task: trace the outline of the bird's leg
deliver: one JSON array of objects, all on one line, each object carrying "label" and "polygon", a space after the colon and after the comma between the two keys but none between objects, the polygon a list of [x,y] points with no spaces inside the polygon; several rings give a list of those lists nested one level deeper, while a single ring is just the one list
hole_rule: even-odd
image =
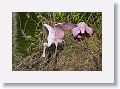
[{"label": "bird's leg", "polygon": [[56,56],[57,50],[58,42],[55,42],[55,47],[56,45],[54,57]]},{"label": "bird's leg", "polygon": [[42,57],[45,57],[45,51],[48,45],[48,43],[44,43],[43,46],[43,52]]}]

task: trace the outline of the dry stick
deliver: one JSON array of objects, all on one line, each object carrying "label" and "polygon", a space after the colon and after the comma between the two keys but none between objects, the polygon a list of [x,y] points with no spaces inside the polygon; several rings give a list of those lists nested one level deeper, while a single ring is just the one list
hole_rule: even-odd
[{"label": "dry stick", "polygon": [[26,25],[28,21],[28,20],[25,22],[24,31],[25,32]]},{"label": "dry stick", "polygon": [[81,21],[85,14],[85,13],[81,16],[80,21]]},{"label": "dry stick", "polygon": [[47,20],[45,17],[40,14],[38,15],[40,16],[45,20]]},{"label": "dry stick", "polygon": [[41,21],[40,20],[37,24],[36,29],[37,32],[37,29]]},{"label": "dry stick", "polygon": [[[32,62],[33,58],[33,56],[39,53],[39,52],[35,53],[31,56],[31,57],[29,61],[30,65],[28,66],[33,70],[34,70],[36,69],[31,67],[31,66],[39,61],[38,59],[37,62],[32,63],[34,62]],[[27,67],[22,68],[25,69]],[[41,60],[41,57],[40,58]],[[28,59],[28,58],[27,57],[27,59]],[[23,63],[24,63],[24,62],[23,61]]]},{"label": "dry stick", "polygon": [[[35,31],[39,30],[37,29],[41,21],[41,20],[37,23],[36,29],[37,30]],[[36,35],[36,32],[35,33],[34,35]]]},{"label": "dry stick", "polygon": [[37,22],[31,18],[30,18],[36,25],[37,23]]},{"label": "dry stick", "polygon": [[[32,63],[32,65],[40,61],[42,57],[38,58],[40,59],[34,62],[32,62],[33,58],[33,56],[39,53],[39,52],[35,53],[34,53],[32,57],[30,59],[30,63]],[[35,68],[30,67],[33,69],[31,70],[35,70]],[[23,62],[22,62],[23,64],[26,60]],[[27,59],[29,59],[28,57]],[[37,59],[37,58],[36,57],[36,59]],[[25,70],[25,67],[24,68]]]},{"label": "dry stick", "polygon": [[21,20],[19,15],[19,20],[20,24],[19,28],[20,26],[20,31],[24,34],[25,34],[23,30],[21,28]]},{"label": "dry stick", "polygon": [[[14,68],[16,69],[21,66],[24,62],[33,57],[34,54],[35,56],[35,53],[34,53],[30,56],[29,56],[20,62],[20,64]],[[30,57],[30,58],[29,59],[29,57]]]},{"label": "dry stick", "polygon": [[28,20],[25,22],[24,31],[21,29],[21,20],[19,15],[19,20],[20,24],[19,28],[20,26],[20,31],[22,32],[24,36],[26,36],[25,31],[24,33],[26,25],[28,21]]},{"label": "dry stick", "polygon": [[[28,21],[28,19],[25,23],[24,29],[22,30],[21,30],[23,33],[26,38],[25,30],[26,26],[26,25]],[[23,30],[24,30],[25,31],[23,31]]]},{"label": "dry stick", "polygon": [[[42,23],[43,19],[42,19],[37,23],[36,30],[37,32],[37,29],[41,21]],[[44,16],[45,20],[47,19],[45,18]]]},{"label": "dry stick", "polygon": [[19,65],[14,68],[16,69],[22,65],[27,59],[26,57],[26,59],[21,61]]}]

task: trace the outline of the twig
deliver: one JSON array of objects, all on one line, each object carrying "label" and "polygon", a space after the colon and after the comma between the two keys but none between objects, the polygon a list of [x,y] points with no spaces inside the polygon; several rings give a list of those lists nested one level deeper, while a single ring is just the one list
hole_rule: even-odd
[{"label": "twig", "polygon": [[36,25],[37,23],[37,22],[31,18],[30,18]]},{"label": "twig", "polygon": [[24,30],[25,32],[26,25],[28,21],[28,19],[25,23]]},{"label": "twig", "polygon": [[82,20],[82,19],[85,14],[85,13],[81,16],[80,21]]},{"label": "twig", "polygon": [[[20,24],[19,28],[20,26],[20,31],[22,32],[24,36],[26,36],[25,32],[21,29],[21,20],[19,15],[19,20]],[[27,23],[27,20],[24,28],[24,31]]]},{"label": "twig", "polygon": [[14,68],[16,69],[22,65],[27,59],[26,60],[22,60],[19,65]]},{"label": "twig", "polygon": [[14,68],[16,69],[21,66],[24,62],[33,57],[34,54],[35,56],[35,53],[31,54],[33,55],[27,57],[19,63],[19,65]]},{"label": "twig", "polygon": [[90,19],[92,15],[92,12],[89,16],[87,21],[86,22],[87,24]]},{"label": "twig", "polygon": [[38,15],[41,16],[46,22],[47,19],[43,16],[40,14]]},{"label": "twig", "polygon": [[37,29],[41,21],[40,20],[37,24],[36,29],[37,32]]}]

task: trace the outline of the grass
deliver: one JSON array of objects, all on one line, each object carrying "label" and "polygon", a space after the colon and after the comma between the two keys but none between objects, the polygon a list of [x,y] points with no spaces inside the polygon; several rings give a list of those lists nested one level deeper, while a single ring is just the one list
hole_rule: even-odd
[{"label": "grass", "polygon": [[[12,49],[12,69],[15,71],[41,71],[39,70],[46,71],[101,71],[102,69],[102,13],[100,12],[27,12],[16,12],[18,13],[13,12],[13,16],[12,33],[12,44],[13,42]],[[46,40],[46,34],[43,28],[43,23],[45,23],[52,24],[66,22],[78,24],[76,23],[83,22],[84,22],[94,30],[94,32],[93,36],[88,38],[84,38],[83,40],[78,41],[74,40],[71,34],[70,30],[65,31],[65,44],[60,44],[58,48],[59,48],[59,50],[56,57],[54,59],[53,55],[55,48],[54,44],[49,48],[47,50],[47,55],[45,58],[41,58],[41,54],[43,49],[43,44]]]}]

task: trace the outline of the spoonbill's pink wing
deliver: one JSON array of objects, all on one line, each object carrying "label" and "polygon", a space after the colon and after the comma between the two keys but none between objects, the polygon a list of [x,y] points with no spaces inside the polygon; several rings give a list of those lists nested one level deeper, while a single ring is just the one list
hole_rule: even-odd
[{"label": "spoonbill's pink wing", "polygon": [[80,27],[76,27],[72,29],[72,33],[75,38],[80,32]]},{"label": "spoonbill's pink wing", "polygon": [[47,29],[49,32],[47,39],[48,41],[48,46],[50,46],[53,42],[54,44],[55,38],[55,31],[53,27],[47,24],[44,24],[44,25]]},{"label": "spoonbill's pink wing", "polygon": [[53,35],[51,34],[55,34],[55,31],[53,27],[47,24],[44,24],[44,25],[46,29],[47,32],[48,30],[49,34]]},{"label": "spoonbill's pink wing", "polygon": [[60,29],[55,27],[55,39],[63,39],[64,37],[64,30]]},{"label": "spoonbill's pink wing", "polygon": [[57,28],[59,28],[63,30],[72,29],[78,26],[76,24],[68,23],[59,23],[54,26]]},{"label": "spoonbill's pink wing", "polygon": [[91,36],[93,32],[93,29],[87,26],[86,27],[86,32]]},{"label": "spoonbill's pink wing", "polygon": [[49,32],[48,27],[47,29],[44,25],[44,29],[47,34],[49,34]]}]

